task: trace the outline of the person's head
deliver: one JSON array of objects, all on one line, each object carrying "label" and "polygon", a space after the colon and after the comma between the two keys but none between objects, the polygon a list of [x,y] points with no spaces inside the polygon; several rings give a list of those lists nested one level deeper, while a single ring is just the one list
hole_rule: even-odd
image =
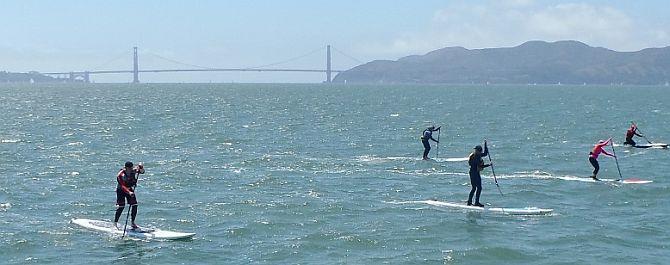
[{"label": "person's head", "polygon": [[434,130],[435,128],[435,126],[430,126],[429,128],[430,130]]},{"label": "person's head", "polygon": [[133,168],[133,163],[129,161],[127,162],[126,162],[124,166],[126,167],[124,168],[131,169]]},{"label": "person's head", "polygon": [[473,148],[475,153],[481,153],[482,151],[482,147],[481,145],[477,145]]},{"label": "person's head", "polygon": [[607,141],[603,140],[599,140],[598,143],[601,144],[605,143]]}]

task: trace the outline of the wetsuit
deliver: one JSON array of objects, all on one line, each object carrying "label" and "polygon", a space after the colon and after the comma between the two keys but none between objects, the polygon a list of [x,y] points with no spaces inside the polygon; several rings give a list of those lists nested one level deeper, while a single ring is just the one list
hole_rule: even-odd
[{"label": "wetsuit", "polygon": [[[122,168],[117,175],[116,202],[117,208],[115,216],[114,222],[117,223],[124,209],[126,200],[127,200],[129,205],[131,205],[131,214],[132,222],[134,225],[137,212],[137,202],[136,195],[134,194],[134,187],[137,182],[137,176],[139,173],[134,169],[130,170],[133,172],[130,175],[126,174],[125,168]],[[133,192],[131,197],[130,192]]]},{"label": "wetsuit", "polygon": [[479,201],[482,189],[480,170],[491,165],[485,165],[482,157],[488,156],[488,148],[485,146],[483,153],[477,154],[474,151],[470,156],[468,162],[470,166],[469,174],[471,182],[472,188],[469,194],[468,201],[467,200],[468,205],[471,205],[473,196],[476,192],[475,205],[480,204]]},{"label": "wetsuit", "polygon": [[607,141],[597,143],[594,147],[590,153],[589,157],[589,161],[594,168],[593,173],[593,178],[596,178],[596,176],[599,171],[599,164],[597,160],[599,155],[601,152],[606,155],[610,156],[614,156],[613,155],[604,150],[603,147],[609,144],[611,140],[611,139],[605,140]]},{"label": "wetsuit", "polygon": [[424,148],[423,159],[428,159],[428,155],[430,151],[431,147],[429,141],[430,139],[436,142],[438,141],[433,138],[432,137],[432,132],[435,131],[439,130],[440,128],[435,129],[432,127],[425,129],[422,134],[421,138]]},{"label": "wetsuit", "polygon": [[625,141],[624,144],[634,146],[636,145],[636,143],[633,139],[634,136],[637,136],[642,137],[642,135],[638,134],[637,131],[637,127],[634,125],[627,130]]}]

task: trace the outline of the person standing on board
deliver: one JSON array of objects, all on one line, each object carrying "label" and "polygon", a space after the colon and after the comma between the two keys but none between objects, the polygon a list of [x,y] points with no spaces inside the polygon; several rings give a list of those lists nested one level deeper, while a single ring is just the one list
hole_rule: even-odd
[{"label": "person standing on board", "polygon": [[624,145],[627,145],[636,146],[636,142],[633,139],[634,136],[643,137],[645,137],[637,133],[637,126],[633,123],[629,129],[627,131],[625,140]]},{"label": "person standing on board", "polygon": [[482,146],[478,145],[474,147],[474,151],[470,154],[468,162],[470,166],[469,174],[471,182],[472,188],[469,194],[467,204],[468,206],[473,205],[472,203],[473,195],[475,195],[475,201],[474,206],[483,207],[485,206],[479,202],[482,189],[481,178],[480,172],[485,168],[490,166],[493,164],[485,164],[482,158],[488,155],[487,143],[485,139],[483,153],[482,150]]},{"label": "person standing on board", "polygon": [[609,153],[602,148],[607,145],[611,142],[611,136],[609,139],[605,140],[600,140],[594,147],[590,153],[589,157],[589,161],[594,168],[592,178],[595,180],[600,180],[597,178],[597,174],[599,171],[599,164],[597,160],[600,153],[602,153],[606,155],[611,157],[615,157],[614,155]]},{"label": "person standing on board", "polygon": [[135,169],[132,162],[126,162],[123,168],[117,173],[116,204],[117,207],[114,220],[114,225],[118,230],[118,221],[125,207],[125,202],[127,201],[131,208],[132,229],[138,228],[135,222],[137,211],[137,201],[134,188],[137,183],[138,175],[146,173],[142,164],[138,165]]},{"label": "person standing on board", "polygon": [[430,151],[431,147],[429,141],[430,140],[435,141],[433,142],[439,143],[439,141],[434,139],[432,136],[432,132],[437,131],[439,131],[441,127],[436,128],[432,126],[424,130],[422,133],[421,139],[424,147],[423,160],[429,160],[428,155]]}]

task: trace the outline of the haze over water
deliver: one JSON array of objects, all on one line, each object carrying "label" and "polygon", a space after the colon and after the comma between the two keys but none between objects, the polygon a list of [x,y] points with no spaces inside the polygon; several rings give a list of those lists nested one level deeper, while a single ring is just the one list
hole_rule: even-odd
[{"label": "haze over water", "polygon": [[[592,169],[586,158],[593,144],[612,135],[619,144],[632,120],[651,141],[670,143],[670,130],[667,87],[585,86],[400,86],[256,84],[88,84],[84,85],[3,85],[0,89],[0,168],[5,174],[0,180],[0,259],[7,264],[246,264],[399,264],[666,264],[670,237],[667,226],[670,185],[667,178],[669,150],[616,148],[623,177],[653,180],[652,184],[620,185],[562,180],[566,176],[587,177]],[[198,234],[190,241],[130,241],[70,225],[71,218],[112,219],[114,212],[115,175],[126,160],[144,162],[147,172],[138,182],[139,225]],[[497,191],[489,169],[484,171],[482,202],[498,207],[553,207],[554,214],[547,216],[510,216],[473,213],[415,203],[427,199],[463,203],[470,188],[466,162],[449,162],[468,155],[474,145],[487,138],[503,197]],[[433,124],[441,127],[438,160],[421,161],[420,131]],[[614,160],[601,155],[601,178],[619,178]],[[435,143],[430,157],[437,156]]]}]

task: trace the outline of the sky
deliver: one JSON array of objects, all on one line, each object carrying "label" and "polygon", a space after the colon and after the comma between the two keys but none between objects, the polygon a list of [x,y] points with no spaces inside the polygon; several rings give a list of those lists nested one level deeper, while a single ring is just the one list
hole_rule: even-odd
[{"label": "sky", "polygon": [[[562,40],[577,40],[592,46],[603,47],[618,51],[634,51],[646,48],[670,46],[670,2],[666,0],[555,1],[515,0],[427,0],[417,1],[395,0],[343,0],[329,1],[307,0],[194,0],[190,1],[158,0],[129,1],[75,0],[44,1],[30,0],[4,0],[0,6],[0,71],[18,72],[39,71],[132,70],[132,47],[139,47],[139,69],[212,68],[246,68],[264,66],[275,68],[326,69],[326,45],[332,45],[332,68],[338,70],[345,70],[373,60],[396,60],[404,56],[424,54],[445,47],[460,46],[470,49],[516,46],[531,40],[555,41]],[[140,82],[238,82],[265,83],[278,82],[317,83],[326,79],[323,73],[225,72],[175,73],[140,74]],[[93,82],[131,82],[131,74],[92,75]]]}]

